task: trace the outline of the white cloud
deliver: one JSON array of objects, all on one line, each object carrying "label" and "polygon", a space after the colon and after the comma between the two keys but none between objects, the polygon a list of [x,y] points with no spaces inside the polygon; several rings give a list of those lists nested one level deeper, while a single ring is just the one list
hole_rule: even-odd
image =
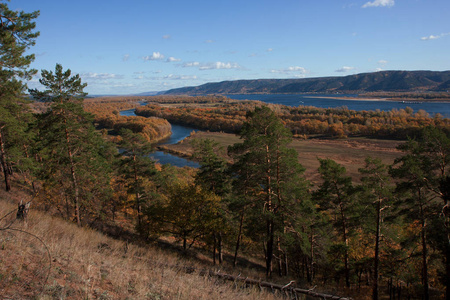
[{"label": "white cloud", "polygon": [[123,79],[123,77],[125,76],[121,75],[106,73],[98,73],[88,72],[90,73],[86,73],[80,74],[81,78],[86,79],[96,80],[115,79]]},{"label": "white cloud", "polygon": [[153,52],[151,56],[146,56],[142,58],[142,59],[146,61],[151,60],[163,60],[165,56],[159,52]]},{"label": "white cloud", "polygon": [[362,7],[362,8],[375,7],[390,7],[394,6],[394,0],[373,0],[375,1],[365,3]]},{"label": "white cloud", "polygon": [[386,65],[388,62],[389,61],[383,60],[379,60],[378,63],[382,65]]},{"label": "white cloud", "polygon": [[227,62],[228,63],[220,62],[212,62],[214,63],[209,63],[201,65],[199,68],[199,70],[203,70],[222,69],[237,69],[241,68],[237,63],[233,63]]},{"label": "white cloud", "polygon": [[182,60],[174,57],[168,57],[166,61],[167,62],[178,62]]},{"label": "white cloud", "polygon": [[123,57],[123,61],[128,61],[128,60],[130,56],[129,54],[125,54]]},{"label": "white cloud", "polygon": [[200,63],[198,62],[189,62],[185,63],[181,66],[184,67],[195,67],[200,66]]},{"label": "white cloud", "polygon": [[[292,66],[285,69],[281,69],[275,70],[277,69],[273,69],[269,72],[273,73],[286,74],[291,74],[300,73],[300,75],[303,75],[308,73],[308,72],[305,68],[297,66]],[[299,76],[298,74],[295,76]]]},{"label": "white cloud", "polygon": [[196,80],[197,78],[197,76],[193,75],[178,75],[170,74],[165,76],[164,75],[163,79],[178,80]]},{"label": "white cloud", "polygon": [[108,85],[109,87],[114,88],[118,88],[131,87],[135,87],[135,85],[131,83],[119,83],[121,84]]},{"label": "white cloud", "polygon": [[269,48],[265,51],[270,52],[274,51],[273,50],[273,48]]},{"label": "white cloud", "polygon": [[341,68],[334,71],[336,72],[340,72],[344,73],[345,72],[349,72],[355,69],[355,67],[344,66]]},{"label": "white cloud", "polygon": [[144,79],[154,81],[176,80],[197,80],[198,78],[197,76],[193,75],[184,75],[168,74],[170,75],[158,76],[138,76],[133,78],[136,79]]},{"label": "white cloud", "polygon": [[241,67],[239,64],[230,62],[225,62],[227,63],[221,62],[202,63],[198,62],[189,62],[181,65],[183,67],[198,67],[199,70],[203,70],[224,69],[241,69]]},{"label": "white cloud", "polygon": [[433,40],[438,39],[445,36],[450,35],[450,33],[443,33],[439,35],[432,35],[424,37],[421,37],[421,40],[425,41],[429,40]]},{"label": "white cloud", "polygon": [[171,37],[171,35],[163,35],[162,38],[165,39],[170,39]]},{"label": "white cloud", "polygon": [[206,40],[205,43],[213,43],[216,41],[214,40],[208,39],[210,40]]}]

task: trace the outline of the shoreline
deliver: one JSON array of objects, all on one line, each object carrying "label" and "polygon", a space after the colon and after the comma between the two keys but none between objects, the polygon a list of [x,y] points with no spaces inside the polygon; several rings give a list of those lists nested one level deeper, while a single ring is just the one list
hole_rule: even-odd
[{"label": "shoreline", "polygon": [[342,96],[344,97],[334,96],[308,96],[308,98],[327,99],[345,100],[354,101],[390,101],[389,99],[385,98],[366,98],[352,97],[348,97]]},{"label": "shoreline", "polygon": [[343,97],[335,96],[337,97],[329,96],[308,96],[308,98],[327,99],[345,100],[354,101],[374,101],[399,102],[408,104],[423,103],[450,103],[450,99],[422,99],[400,98],[397,99],[393,98],[380,98],[348,97]]},{"label": "shoreline", "polygon": [[408,104],[427,103],[450,103],[450,99],[422,99],[400,98],[397,99],[393,98],[379,98],[349,97],[329,96],[309,96],[309,98],[326,99],[346,100],[351,101],[375,101],[392,102],[396,102]]}]

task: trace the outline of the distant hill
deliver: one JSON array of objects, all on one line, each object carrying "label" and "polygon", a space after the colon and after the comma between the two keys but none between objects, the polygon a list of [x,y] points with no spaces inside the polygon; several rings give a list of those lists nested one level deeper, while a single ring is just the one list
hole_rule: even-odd
[{"label": "distant hill", "polygon": [[159,94],[161,92],[156,91],[152,91],[150,92],[146,92],[135,94],[133,95],[136,96],[154,96]]},{"label": "distant hill", "polygon": [[352,93],[375,92],[381,91],[390,92],[440,91],[447,91],[450,87],[450,71],[381,71],[372,73],[364,73],[340,77],[326,77],[294,79],[267,79],[227,81],[203,84],[199,86],[178,88],[169,90],[162,94],[170,95],[181,94],[194,95],[217,94],[241,94],[264,93],[272,94],[281,93]]}]

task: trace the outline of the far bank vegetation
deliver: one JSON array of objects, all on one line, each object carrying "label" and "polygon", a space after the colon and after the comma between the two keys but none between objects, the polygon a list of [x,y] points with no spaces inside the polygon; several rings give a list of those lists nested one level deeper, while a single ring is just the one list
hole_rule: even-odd
[{"label": "far bank vegetation", "polygon": [[315,136],[319,135],[325,137],[341,138],[349,136],[363,136],[376,138],[403,139],[417,135],[423,126],[431,126],[450,132],[450,120],[445,118],[438,114],[431,116],[426,112],[422,110],[415,111],[411,108],[387,111],[354,111],[345,107],[335,108],[320,108],[308,106],[293,107],[281,105],[267,104],[257,101],[242,101],[227,99],[221,96],[199,97],[175,96],[156,96],[149,99],[149,105],[136,108],[136,114],[142,116],[153,116],[163,118],[173,123],[211,131],[220,131],[237,134],[242,127],[247,112],[257,107],[266,105],[272,109],[295,136],[302,137]]}]

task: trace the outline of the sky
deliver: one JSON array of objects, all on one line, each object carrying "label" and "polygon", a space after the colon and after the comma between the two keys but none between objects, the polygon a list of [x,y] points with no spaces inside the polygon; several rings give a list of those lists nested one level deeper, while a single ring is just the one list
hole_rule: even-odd
[{"label": "sky", "polygon": [[[92,95],[119,95],[168,90],[174,88],[228,80],[272,78],[299,78],[347,75],[384,70],[428,70],[439,71],[450,70],[450,0],[205,0],[76,0],[12,0],[7,5],[12,9],[28,12],[39,10],[41,15],[36,19],[36,29],[41,32],[34,46],[28,50],[37,56],[31,67],[40,70],[54,70],[57,63],[77,74],[88,84],[85,91]],[[31,88],[40,88],[38,75],[27,84]]]}]

